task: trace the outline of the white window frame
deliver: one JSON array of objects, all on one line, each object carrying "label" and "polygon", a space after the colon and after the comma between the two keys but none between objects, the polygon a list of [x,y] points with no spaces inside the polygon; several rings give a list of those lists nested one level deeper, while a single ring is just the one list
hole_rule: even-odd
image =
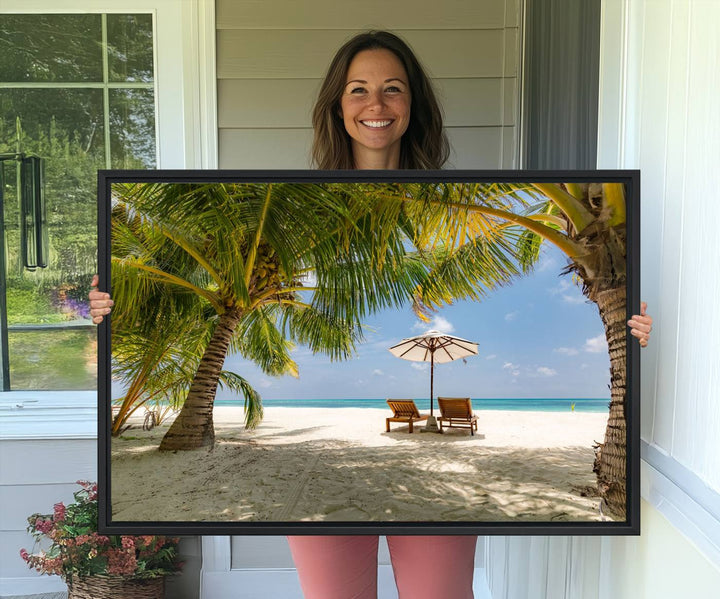
[{"label": "white window frame", "polygon": [[[149,13],[153,15],[155,100],[156,106],[157,166],[163,169],[186,169],[217,168],[217,127],[215,49],[215,0],[97,0],[80,2],[69,0],[0,0],[0,14]],[[0,423],[0,438],[26,439],[71,438],[97,438],[96,414],[97,392],[87,391],[70,393],[38,390],[0,393]],[[16,406],[32,407],[36,415],[54,426],[42,426],[35,418],[27,418],[28,410]],[[61,424],[53,417],[55,412],[62,413]],[[91,418],[88,409],[94,412]]]},{"label": "white window frame", "polygon": [[0,14],[143,13],[153,14],[153,30],[155,46],[155,78],[156,124],[158,168],[166,169],[217,168],[217,131],[215,45],[215,9],[213,0],[134,0],[128,1],[98,0],[79,2],[75,0],[0,0]]}]

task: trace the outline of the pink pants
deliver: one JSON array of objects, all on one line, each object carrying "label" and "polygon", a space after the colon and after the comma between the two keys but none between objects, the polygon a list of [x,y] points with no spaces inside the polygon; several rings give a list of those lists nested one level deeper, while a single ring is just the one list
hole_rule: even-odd
[{"label": "pink pants", "polygon": [[[472,585],[474,568],[474,558],[477,536],[388,536],[387,538],[399,599],[473,599]],[[305,599],[377,599],[377,568],[378,536],[289,536],[288,540],[300,580]]]}]

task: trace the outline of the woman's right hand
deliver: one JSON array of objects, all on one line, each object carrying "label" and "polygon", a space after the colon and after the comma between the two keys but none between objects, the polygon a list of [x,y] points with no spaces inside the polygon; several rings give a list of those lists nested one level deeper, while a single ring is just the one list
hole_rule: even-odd
[{"label": "woman's right hand", "polygon": [[94,275],[91,284],[92,288],[88,296],[90,303],[90,313],[93,323],[98,324],[102,322],[105,315],[109,314],[114,303],[108,293],[102,292],[97,290],[99,279],[98,275]]}]

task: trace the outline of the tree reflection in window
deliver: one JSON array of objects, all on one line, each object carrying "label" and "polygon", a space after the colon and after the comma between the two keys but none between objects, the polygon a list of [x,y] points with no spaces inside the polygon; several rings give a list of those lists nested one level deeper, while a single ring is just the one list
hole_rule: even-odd
[{"label": "tree reflection in window", "polygon": [[96,272],[97,240],[96,171],[102,168],[154,168],[156,164],[155,101],[152,14],[20,14],[1,16],[0,27],[0,153],[21,152],[44,157],[49,251],[47,268],[30,271],[23,267],[20,249],[20,220],[14,166],[5,165],[4,206],[7,309],[10,379],[11,389],[90,389],[96,386],[95,329],[90,323],[86,300],[92,274]]}]

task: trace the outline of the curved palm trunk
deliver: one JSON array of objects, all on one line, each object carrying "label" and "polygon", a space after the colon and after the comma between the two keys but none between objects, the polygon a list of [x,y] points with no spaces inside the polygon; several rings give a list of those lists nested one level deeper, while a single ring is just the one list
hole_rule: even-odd
[{"label": "curved palm trunk", "polygon": [[627,477],[626,446],[627,435],[626,420],[626,357],[627,353],[626,340],[626,295],[624,287],[598,292],[595,298],[605,328],[610,359],[611,389],[611,398],[608,421],[604,441],[598,448],[593,470],[597,475],[599,492],[603,500],[603,509],[613,516],[622,519],[626,519],[626,481]]},{"label": "curved palm trunk", "polygon": [[221,316],[203,355],[184,404],[179,414],[163,438],[159,448],[161,451],[176,450],[190,450],[214,445],[215,436],[213,418],[213,406],[220,374],[233,335],[242,315],[241,309],[232,308],[226,310]]}]

